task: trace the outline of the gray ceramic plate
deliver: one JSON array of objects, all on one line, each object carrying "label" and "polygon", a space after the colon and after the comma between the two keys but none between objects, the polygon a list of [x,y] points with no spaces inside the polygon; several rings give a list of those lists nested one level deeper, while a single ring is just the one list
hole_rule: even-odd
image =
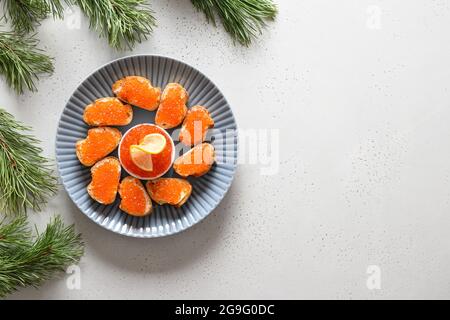
[{"label": "gray ceramic plate", "polygon": [[[231,185],[236,168],[238,143],[237,138],[237,126],[230,107],[221,92],[206,76],[187,64],[167,57],[147,55],[140,55],[118,59],[100,68],[83,81],[70,98],[61,116],[56,137],[56,155],[58,168],[63,184],[72,200],[85,215],[104,228],[123,235],[144,238],[159,237],[174,234],[189,228],[207,216],[219,204]],[[168,82],[177,82],[183,85],[190,93],[189,107],[199,104],[205,106],[210,112],[215,122],[215,128],[209,138],[216,149],[217,162],[208,174],[202,177],[189,179],[193,186],[192,195],[185,205],[179,208],[166,205],[162,206],[155,205],[154,211],[150,216],[139,218],[128,215],[119,209],[119,195],[114,204],[107,206],[101,205],[90,198],[86,190],[90,180],[90,169],[81,165],[75,154],[75,144],[77,140],[85,138],[88,128],[82,118],[85,106],[98,98],[112,96],[111,86],[116,80],[129,75],[138,75],[150,79],[153,85],[163,88]],[[136,124],[154,122],[155,113],[133,107],[134,115],[132,123],[125,127],[117,127],[123,133]],[[170,170],[165,176],[176,176]],[[181,152],[181,148],[177,148],[177,157]],[[175,146],[179,142],[175,140]]]}]

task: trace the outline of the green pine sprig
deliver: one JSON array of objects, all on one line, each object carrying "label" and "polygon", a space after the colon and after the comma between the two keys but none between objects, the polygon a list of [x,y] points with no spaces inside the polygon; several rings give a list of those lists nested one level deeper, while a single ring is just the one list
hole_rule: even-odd
[{"label": "green pine sprig", "polygon": [[0,31],[0,73],[5,77],[7,82],[10,87],[14,88],[17,93],[22,94],[25,88],[31,91],[36,91],[36,82],[40,75],[52,73],[54,69],[52,59],[37,47],[39,41],[33,36],[28,36],[12,32]]},{"label": "green pine sprig", "polygon": [[0,222],[0,252],[4,254],[5,253],[10,253],[16,252],[20,248],[24,248],[29,243],[29,239],[31,236],[30,230],[26,226],[26,215],[21,215],[9,223],[7,223],[7,219],[3,218]]},{"label": "green pine sprig", "polygon": [[[78,5],[90,21],[90,27],[98,32],[101,37],[106,37],[110,46],[118,50],[131,49],[150,35],[156,25],[154,14],[146,0],[5,0],[4,5],[6,12],[6,16],[10,18],[15,31],[11,32],[0,31],[0,72],[6,79],[9,86],[15,89],[18,94],[23,93],[25,89],[36,91],[36,82],[41,75],[53,73],[53,60],[37,47],[38,41],[33,35],[26,36],[41,20],[50,15],[63,18],[63,1],[70,5]],[[191,0],[194,6],[200,11],[204,13],[208,21],[216,25],[217,15],[227,31],[235,41],[247,46],[261,33],[268,20],[273,20],[277,13],[277,8],[272,0]]]},{"label": "green pine sprig", "polygon": [[106,37],[110,46],[118,50],[131,49],[138,43],[147,38],[151,33],[156,25],[153,11],[150,8],[146,0],[98,0],[94,1],[88,0],[72,0],[72,2],[78,5],[90,21],[90,27],[98,32],[102,37]]},{"label": "green pine sprig", "polygon": [[216,25],[216,13],[222,22],[225,29],[231,36],[235,40],[245,46],[249,46],[254,38],[261,34],[263,26],[264,28],[267,20],[274,20],[277,14],[277,8],[272,0],[191,0],[194,6],[200,11],[204,13],[208,21]]},{"label": "green pine sprig", "polygon": [[65,226],[59,215],[50,221],[43,233],[39,234],[34,238],[26,220],[25,216],[21,216],[8,223],[4,221],[0,223],[0,298],[13,292],[19,288],[29,286],[37,287],[47,280],[53,277],[56,272],[64,271],[69,265],[78,263],[84,252],[84,245],[81,239],[81,235],[76,233],[73,225],[69,226]]},{"label": "green pine sprig", "polygon": [[14,30],[19,33],[28,33],[34,31],[36,26],[40,24],[40,22],[50,15],[54,17],[62,18],[64,9],[62,2],[59,0],[4,0],[4,4],[5,18],[10,19]]},{"label": "green pine sprig", "polygon": [[38,212],[43,204],[45,204],[50,196],[56,193],[57,189],[57,179],[53,176],[53,172],[50,166],[50,161],[41,155],[42,150],[39,146],[39,141],[33,136],[29,134],[31,129],[15,119],[12,115],[0,108],[0,211],[9,214],[21,214],[25,213],[28,207]]}]

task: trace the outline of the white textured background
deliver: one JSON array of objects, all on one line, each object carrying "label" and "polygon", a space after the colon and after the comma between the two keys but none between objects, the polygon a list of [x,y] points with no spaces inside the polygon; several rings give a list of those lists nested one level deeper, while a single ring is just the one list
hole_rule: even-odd
[{"label": "white textured background", "polygon": [[[232,106],[240,128],[272,128],[281,130],[280,172],[273,176],[262,176],[258,165],[240,165],[231,190],[219,208],[199,225],[174,237],[152,240],[129,239],[101,229],[78,211],[62,189],[43,213],[29,215],[40,225],[45,225],[52,213],[61,213],[67,222],[74,222],[86,241],[86,253],[81,263],[82,289],[70,291],[66,287],[67,274],[47,283],[39,290],[23,289],[11,298],[353,298],[450,298],[450,92],[450,5],[448,1],[360,0],[279,0],[279,18],[249,50],[233,45],[226,33],[207,24],[202,16],[194,11],[188,0],[152,0],[159,25],[152,37],[133,52],[167,55],[183,60],[205,73],[219,86]],[[67,22],[46,20],[39,29],[40,44],[55,57],[56,74],[39,82],[39,92],[17,96],[0,81],[0,104],[23,121],[34,126],[48,156],[54,157],[54,144],[57,122],[67,100],[80,81],[101,65],[115,58],[131,54],[114,52],[88,28],[88,22],[82,17],[80,29],[68,29]],[[381,270],[381,290],[369,290],[366,285],[368,265],[378,265]],[[380,26],[373,23],[373,15],[381,9]]]}]

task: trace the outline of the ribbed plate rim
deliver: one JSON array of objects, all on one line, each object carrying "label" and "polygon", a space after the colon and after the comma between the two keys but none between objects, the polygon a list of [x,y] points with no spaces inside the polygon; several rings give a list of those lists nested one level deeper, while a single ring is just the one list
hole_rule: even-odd
[{"label": "ribbed plate rim", "polygon": [[140,239],[162,238],[177,235],[187,230],[200,223],[209,216],[219,205],[229,191],[234,180],[237,167],[237,162],[239,158],[239,136],[237,133],[235,137],[236,152],[235,157],[236,160],[231,167],[232,171],[230,175],[230,182],[216,204],[212,206],[208,213],[201,217],[194,223],[187,226],[183,226],[177,230],[162,234],[161,232],[148,234],[125,233],[114,229],[108,225],[102,225],[100,222],[93,219],[85,212],[73,198],[72,194],[67,189],[66,182],[62,175],[60,166],[61,164],[58,153],[58,131],[60,127],[64,113],[71,99],[80,88],[86,80],[101,70],[112,64],[116,63],[123,60],[142,57],[161,58],[171,60],[175,62],[183,64],[191,68],[198,73],[216,87],[221,94],[225,102],[229,107],[230,116],[237,130],[238,126],[231,106],[223,93],[211,78],[195,67],[184,61],[167,55],[149,54],[134,54],[112,60],[95,69],[82,79],[75,88],[67,100],[60,114],[56,129],[55,149],[55,153],[58,175],[61,179],[62,183],[67,194],[71,200],[82,214],[91,221],[102,228],[122,236]]}]

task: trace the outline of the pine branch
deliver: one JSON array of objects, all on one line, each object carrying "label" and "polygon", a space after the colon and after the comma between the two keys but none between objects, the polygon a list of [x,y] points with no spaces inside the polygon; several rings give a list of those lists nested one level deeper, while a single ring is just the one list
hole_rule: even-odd
[{"label": "pine branch", "polygon": [[50,74],[54,71],[52,59],[37,48],[38,40],[33,36],[28,36],[22,35],[12,32],[4,32],[0,31],[0,73],[5,77],[7,82],[10,87],[14,88],[17,93],[22,94],[25,88],[36,92],[36,86],[35,82],[41,74]]},{"label": "pine branch", "polygon": [[26,215],[21,215],[13,220],[10,224],[6,224],[6,218],[0,222],[0,253],[11,252],[16,252],[20,248],[24,248],[28,245],[31,236],[31,232],[27,229],[26,222]]},{"label": "pine branch", "polygon": [[36,25],[39,25],[41,21],[51,15],[55,18],[62,18],[64,9],[61,0],[4,0],[4,11],[8,14],[4,17],[10,17],[12,25],[15,31],[19,33],[28,33],[35,30]]},{"label": "pine branch", "polygon": [[53,277],[56,272],[64,271],[70,265],[78,262],[83,254],[84,250],[84,245],[81,239],[81,235],[76,233],[73,226],[65,226],[58,215],[48,224],[44,232],[40,234],[33,240],[31,236],[31,232],[24,217],[17,218],[8,225],[3,221],[0,225],[0,298],[11,293],[20,287],[31,286],[37,287],[47,280]]},{"label": "pine branch", "polygon": [[236,41],[246,46],[250,45],[253,39],[262,33],[262,28],[266,26],[266,20],[274,20],[277,13],[277,8],[272,0],[191,0],[194,6],[200,11],[204,13],[208,21],[216,25],[216,19],[215,14],[216,12],[223,24],[225,29],[232,37]]},{"label": "pine branch", "polygon": [[42,149],[38,146],[39,142],[36,138],[28,134],[30,128],[15,120],[12,115],[0,108],[0,211],[7,213],[18,214],[24,214],[28,208],[38,211],[41,205],[47,202],[47,199],[57,191],[57,180],[52,174],[49,160],[41,156]]},{"label": "pine branch", "polygon": [[139,43],[151,33],[156,25],[153,13],[146,0],[98,0],[94,1],[88,0],[72,0],[72,2],[78,5],[90,21],[90,27],[98,32],[101,37],[107,37],[110,46],[116,49],[121,50],[128,48],[130,49],[134,48],[135,44]]}]

